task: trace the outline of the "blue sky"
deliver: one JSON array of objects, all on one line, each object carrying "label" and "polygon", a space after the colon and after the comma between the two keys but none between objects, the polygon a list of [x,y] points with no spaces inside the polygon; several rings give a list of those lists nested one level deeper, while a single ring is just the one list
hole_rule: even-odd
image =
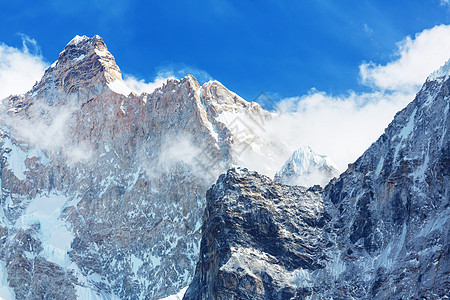
[{"label": "blue sky", "polygon": [[449,7],[439,0],[417,1],[232,1],[223,0],[201,1],[130,1],[82,0],[70,2],[61,0],[45,1],[3,1],[0,5],[0,42],[19,48],[22,42],[20,34],[24,34],[36,40],[46,61],[52,63],[66,43],[76,34],[92,36],[97,33],[103,37],[123,72],[148,81],[153,80],[158,72],[166,70],[194,69],[203,70],[248,100],[252,100],[262,91],[276,93],[281,97],[299,96],[306,93],[312,88],[334,94],[344,93],[349,90],[363,91],[369,88],[359,83],[359,65],[368,61],[384,64],[392,60],[396,50],[396,43],[425,29],[441,24],[449,24]]}]

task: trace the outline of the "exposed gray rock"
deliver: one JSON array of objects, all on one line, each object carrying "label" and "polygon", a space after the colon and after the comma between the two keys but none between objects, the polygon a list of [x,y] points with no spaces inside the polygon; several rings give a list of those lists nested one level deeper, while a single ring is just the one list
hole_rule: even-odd
[{"label": "exposed gray rock", "polygon": [[312,271],[324,268],[321,259],[324,254],[323,250],[322,229],[324,221],[320,187],[308,189],[301,187],[290,187],[274,183],[268,177],[243,169],[230,169],[225,175],[221,175],[217,182],[207,193],[207,205],[202,225],[203,235],[199,260],[193,282],[187,291],[184,299],[287,299],[311,294],[310,289],[298,290],[296,282],[304,280],[302,270]]},{"label": "exposed gray rock", "polygon": [[324,195],[325,210],[331,215],[332,219],[327,225],[328,239],[334,243],[331,257],[341,265],[334,289],[322,290],[324,294],[343,297],[348,295],[359,298],[398,299],[424,298],[429,299],[442,298],[449,295],[450,287],[449,235],[450,225],[449,189],[450,151],[449,136],[450,120],[449,115],[450,81],[447,75],[437,78],[427,80],[415,98],[406,108],[399,112],[380,138],[338,179],[333,181],[325,188]]}]

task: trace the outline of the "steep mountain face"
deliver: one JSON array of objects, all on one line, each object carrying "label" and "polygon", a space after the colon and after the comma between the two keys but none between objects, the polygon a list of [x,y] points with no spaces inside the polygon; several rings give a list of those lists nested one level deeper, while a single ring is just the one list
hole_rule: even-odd
[{"label": "steep mountain face", "polygon": [[445,299],[450,293],[449,237],[450,233],[449,181],[450,159],[449,129],[450,80],[448,64],[429,77],[416,97],[406,108],[399,112],[380,138],[343,174],[329,183],[322,192],[277,184],[262,176],[245,170],[229,170],[207,193],[207,207],[203,219],[201,251],[194,278],[185,295],[185,299],[301,299],[305,298],[408,299]]},{"label": "steep mountain face", "polygon": [[449,186],[450,154],[449,133],[450,124],[449,111],[450,82],[448,73],[441,71],[449,66],[445,66],[438,72],[443,75],[429,77],[415,98],[406,108],[399,112],[380,138],[337,180],[332,181],[325,189],[324,196],[327,211],[332,218],[328,225],[328,239],[336,241],[331,250],[334,261],[342,266],[338,271],[335,289],[329,290],[327,294],[350,295],[354,297],[402,299],[421,298],[441,298],[450,293],[449,231],[450,227]]},{"label": "steep mountain face", "polygon": [[201,252],[194,279],[183,299],[290,299],[295,296],[305,296],[301,291],[297,291],[297,282],[304,280],[302,270],[314,271],[325,267],[319,261],[324,254],[321,245],[323,244],[321,231],[324,224],[323,207],[321,199],[321,188],[318,186],[308,189],[301,187],[290,187],[273,183],[268,177],[243,169],[230,169],[225,175],[221,175],[216,184],[207,192],[207,205],[203,219]]},{"label": "steep mountain face", "polygon": [[317,184],[324,186],[334,177],[338,177],[340,173],[336,165],[326,156],[317,154],[309,147],[301,147],[293,153],[283,166],[280,171],[275,174],[274,180],[275,182],[290,185],[299,185],[308,187]]},{"label": "steep mountain face", "polygon": [[65,48],[40,81],[27,94],[9,97],[2,101],[0,156],[1,195],[0,224],[0,269],[7,276],[1,279],[5,298],[30,299],[42,298],[55,299],[94,298],[157,299],[177,292],[189,284],[193,274],[199,251],[201,219],[205,205],[205,192],[221,172],[237,161],[241,148],[251,149],[253,140],[240,138],[232,129],[232,113],[260,120],[271,117],[259,105],[245,101],[215,81],[200,86],[194,77],[188,76],[180,80],[170,80],[150,94],[137,95],[125,86],[119,68],[100,36],[90,38],[76,36]]}]

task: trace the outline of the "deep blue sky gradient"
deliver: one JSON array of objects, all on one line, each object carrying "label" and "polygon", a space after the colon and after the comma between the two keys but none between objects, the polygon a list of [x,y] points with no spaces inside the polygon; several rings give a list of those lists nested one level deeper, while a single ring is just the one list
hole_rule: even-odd
[{"label": "deep blue sky gradient", "polygon": [[358,83],[359,64],[369,61],[382,64],[392,60],[397,42],[408,36],[440,24],[449,24],[449,7],[440,4],[440,0],[356,1],[341,0],[337,1],[231,1],[221,0],[199,1],[122,1],[88,0],[67,1],[63,0],[41,1],[18,0],[12,1],[0,0],[0,41],[10,46],[21,47],[20,33],[28,35],[39,43],[43,55],[49,63],[53,62],[63,48],[76,34],[92,36],[98,34],[103,37],[123,72],[151,82],[159,71],[169,68],[178,69],[187,66],[207,71],[211,76],[248,100],[252,100],[262,91],[276,93],[281,97],[298,96],[306,93],[312,88],[334,94],[342,93],[350,89],[360,92],[368,88]]}]

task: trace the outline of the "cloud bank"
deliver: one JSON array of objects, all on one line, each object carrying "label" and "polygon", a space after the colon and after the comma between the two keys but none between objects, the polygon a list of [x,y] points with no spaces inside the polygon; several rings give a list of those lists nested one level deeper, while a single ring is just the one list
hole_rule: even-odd
[{"label": "cloud bank", "polygon": [[172,76],[165,77],[161,75],[159,75],[155,78],[153,82],[147,82],[146,83],[144,79],[138,79],[132,75],[125,74],[127,75],[124,75],[124,81],[127,86],[134,91],[140,94],[144,92],[147,93],[151,93],[156,89],[162,86],[167,80],[172,79],[176,79],[174,78],[176,77]]},{"label": "cloud bank", "polygon": [[47,66],[48,66],[41,55],[39,48],[35,40],[30,38],[25,35],[21,35],[23,44],[22,49],[15,48],[0,42],[0,100],[14,94],[22,94],[31,89],[35,82],[41,78]]},{"label": "cloud bank", "polygon": [[413,37],[407,37],[397,44],[397,50],[392,61],[383,66],[372,62],[364,63],[359,67],[361,83],[372,88],[372,92],[358,93],[350,91],[342,95],[334,95],[313,89],[306,95],[299,97],[293,97],[282,100],[278,105],[279,115],[269,122],[266,128],[267,134],[273,139],[282,139],[293,151],[301,146],[311,146],[315,152],[329,156],[338,166],[343,171],[347,168],[347,164],[355,161],[383,132],[396,113],[412,101],[429,74],[445,63],[450,58],[450,25],[441,25],[418,33]]}]

